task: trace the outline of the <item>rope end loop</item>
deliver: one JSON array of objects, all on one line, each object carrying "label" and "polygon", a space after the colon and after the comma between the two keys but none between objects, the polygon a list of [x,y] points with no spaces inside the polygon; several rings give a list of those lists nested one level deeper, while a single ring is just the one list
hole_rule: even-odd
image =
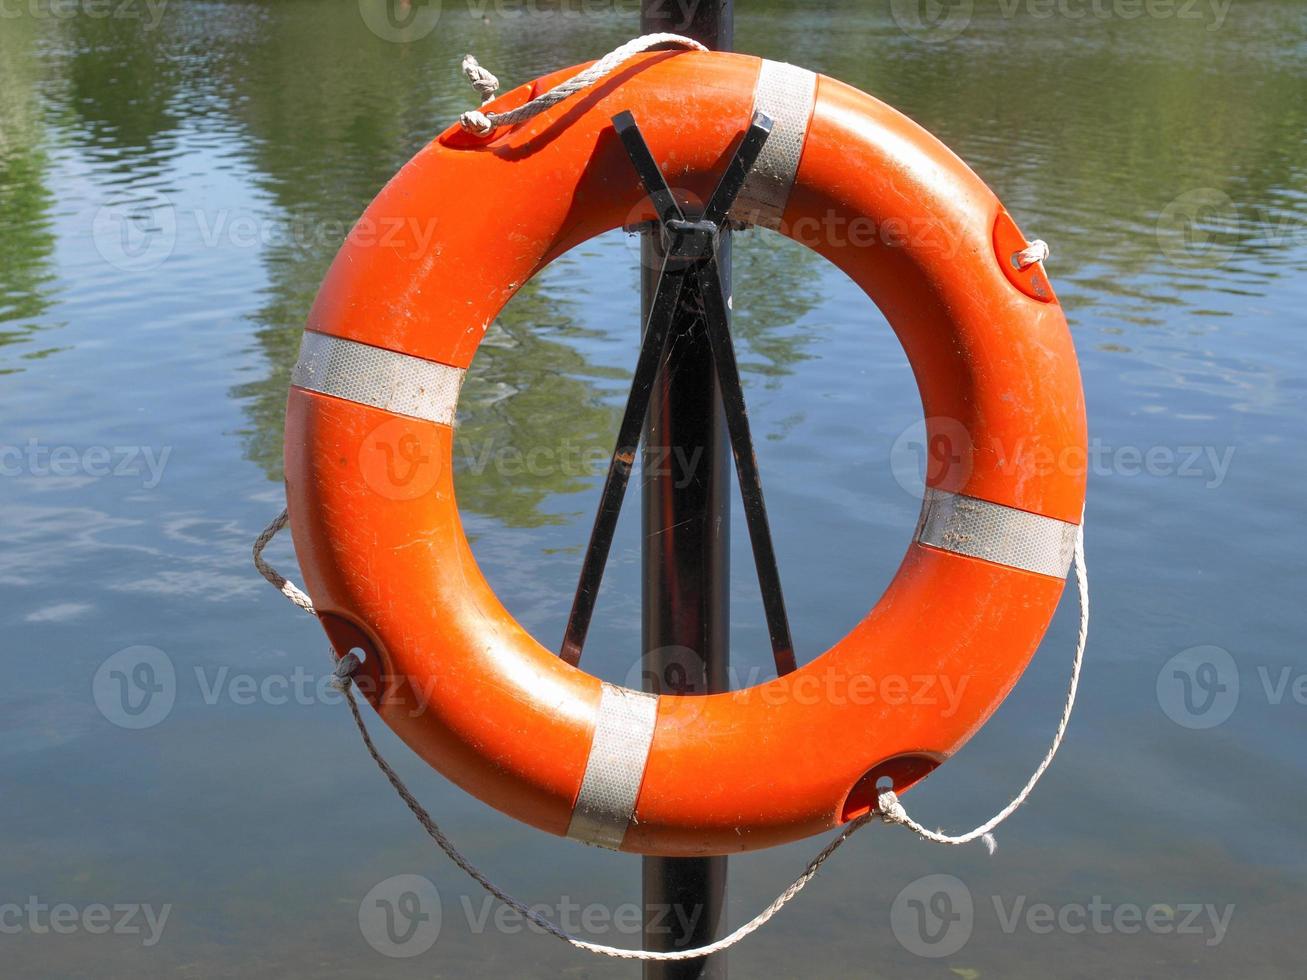
[{"label": "rope end loop", "polygon": [[349,652],[338,660],[335,667],[331,684],[334,689],[343,693],[347,691],[352,682],[353,676],[362,663],[356,654]]},{"label": "rope end loop", "polygon": [[459,120],[463,130],[478,136],[485,136],[490,134],[495,127],[487,115],[478,110],[470,110],[461,114]]},{"label": "rope end loop", "polygon": [[888,824],[905,824],[908,818],[907,813],[897,795],[891,787],[879,791],[877,798],[877,807],[881,820]]},{"label": "rope end loop", "polygon": [[497,77],[488,70],[481,66],[475,57],[470,53],[465,55],[461,63],[461,70],[470,83],[480,96],[483,103],[491,100],[499,88],[500,83]]}]

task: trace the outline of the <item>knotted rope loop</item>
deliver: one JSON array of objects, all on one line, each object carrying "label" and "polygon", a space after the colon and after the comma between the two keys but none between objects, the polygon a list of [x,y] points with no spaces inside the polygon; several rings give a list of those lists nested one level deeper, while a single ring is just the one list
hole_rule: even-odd
[{"label": "knotted rope loop", "polygon": [[905,809],[898,797],[891,787],[878,791],[877,802],[877,807],[879,815],[883,822],[894,824],[904,824],[909,819]]},{"label": "knotted rope loop", "polygon": [[489,71],[480,65],[476,58],[470,53],[465,55],[461,64],[461,69],[467,79],[480,96],[483,103],[490,101],[498,90],[500,84],[498,78]]},{"label": "knotted rope loop", "polygon": [[883,789],[878,793],[877,812],[883,823],[905,826],[930,842],[957,845],[967,843],[979,837],[983,842],[990,856],[995,853],[997,845],[995,836],[988,832],[978,833],[974,832],[957,837],[949,837],[938,832],[928,830],[910,817],[893,789]]},{"label": "knotted rope loop", "polygon": [[1050,256],[1050,249],[1047,243],[1040,239],[1036,239],[1028,244],[1025,248],[1013,254],[1011,260],[1014,265],[1020,272],[1035,264],[1044,262]]},{"label": "knotted rope loop", "polygon": [[[515,125],[530,119],[566,98],[591,86],[610,74],[637,54],[666,45],[701,51],[708,50],[702,44],[684,36],[668,33],[656,33],[638,37],[611,51],[588,68],[517,108],[499,113],[484,113],[479,110],[471,110],[460,115],[460,124],[464,130],[479,136],[489,135],[497,127]],[[471,54],[463,58],[462,70],[486,103],[498,88],[498,78],[483,68]]]},{"label": "knotted rope loop", "polygon": [[361,660],[351,651],[337,661],[330,686],[339,691],[344,692],[351,686],[353,676],[361,665]]}]

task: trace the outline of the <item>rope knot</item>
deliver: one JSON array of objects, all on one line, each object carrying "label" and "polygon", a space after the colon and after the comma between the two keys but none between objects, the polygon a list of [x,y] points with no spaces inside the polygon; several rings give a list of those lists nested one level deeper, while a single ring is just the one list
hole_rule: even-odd
[{"label": "rope knot", "polygon": [[464,130],[479,136],[485,136],[493,131],[494,125],[487,115],[478,110],[470,110],[461,114],[460,119],[460,124]]},{"label": "rope knot", "polygon": [[887,788],[878,792],[877,803],[878,811],[883,822],[888,823],[905,824],[908,818],[907,813],[897,795],[892,788]]},{"label": "rope knot", "polygon": [[467,79],[480,96],[483,103],[491,100],[499,88],[500,82],[494,74],[480,65],[476,58],[471,54],[466,54],[461,64],[461,69]]},{"label": "rope knot", "polygon": [[1015,267],[1022,271],[1035,264],[1044,262],[1050,256],[1050,249],[1047,243],[1040,239],[1036,239],[1028,244],[1025,248],[1013,254],[1012,261]]},{"label": "rope knot", "polygon": [[362,663],[356,654],[349,652],[338,660],[335,667],[331,684],[333,688],[343,693],[347,691],[352,682],[353,676]]}]

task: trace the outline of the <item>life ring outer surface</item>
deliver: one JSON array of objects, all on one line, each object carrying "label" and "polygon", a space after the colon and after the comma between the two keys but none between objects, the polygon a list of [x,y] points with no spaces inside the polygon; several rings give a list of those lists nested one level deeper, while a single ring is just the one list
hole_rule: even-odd
[{"label": "life ring outer surface", "polygon": [[[902,791],[957,751],[1003,701],[1037,648],[1063,591],[1084,498],[1086,428],[1080,375],[1066,320],[1039,265],[1018,270],[1011,257],[1027,243],[992,191],[946,147],[905,116],[845,83],[739,53],[660,52],[637,57],[599,84],[523,124],[479,139],[452,127],[420,151],[377,196],[337,255],[312,309],[287,405],[285,471],[293,539],[306,584],[337,655],[363,648],[360,688],[388,725],[429,764],[487,804],[547,831],[622,850],[661,855],[723,854],[781,844],[837,826],[873,808],[877,781],[887,776]],[[567,664],[519,626],[487,584],[466,541],[455,499],[451,449],[458,388],[486,330],[517,289],[551,260],[595,235],[654,215],[609,120],[631,110],[671,186],[705,199],[758,106],[777,122],[735,213],[809,245],[852,278],[883,311],[905,350],[920,389],[931,450],[921,522],[890,587],[844,639],[794,672],[741,691],[699,697],[646,695],[615,687]],[[487,109],[509,109],[582,69],[576,66],[505,94]]]}]

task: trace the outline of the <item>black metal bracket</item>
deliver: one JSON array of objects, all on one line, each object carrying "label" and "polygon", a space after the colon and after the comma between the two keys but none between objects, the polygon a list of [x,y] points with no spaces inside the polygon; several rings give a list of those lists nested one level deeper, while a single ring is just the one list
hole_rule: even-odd
[{"label": "black metal bracket", "polygon": [[560,656],[575,666],[579,661],[635,458],[652,388],[676,320],[683,311],[691,313],[707,332],[735,463],[777,672],[782,675],[795,670],[796,662],[729,323],[728,301],[717,257],[717,243],[732,206],[771,131],[772,119],[757,111],[699,218],[687,217],[671,191],[630,111],[613,117],[614,127],[655,209],[664,247],[664,258],[633,377],[570,614]]}]

